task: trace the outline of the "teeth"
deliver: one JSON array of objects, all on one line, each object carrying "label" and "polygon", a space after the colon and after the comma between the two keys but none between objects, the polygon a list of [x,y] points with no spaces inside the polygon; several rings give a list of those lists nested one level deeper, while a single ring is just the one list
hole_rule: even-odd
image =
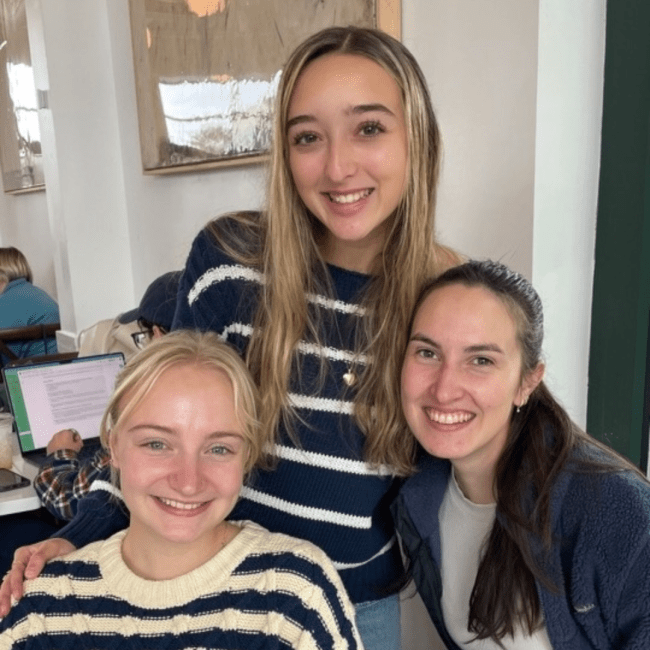
[{"label": "teeth", "polygon": [[178,509],[187,510],[194,510],[205,504],[203,502],[199,503],[184,503],[160,497],[157,498],[164,504]]},{"label": "teeth", "polygon": [[473,418],[473,414],[460,412],[461,413],[444,413],[431,409],[427,409],[428,418],[435,422],[443,424],[454,424],[466,422]]},{"label": "teeth", "polygon": [[328,194],[329,198],[335,203],[342,204],[352,203],[362,199],[366,197],[371,193],[372,189],[366,189],[355,193],[340,195]]}]

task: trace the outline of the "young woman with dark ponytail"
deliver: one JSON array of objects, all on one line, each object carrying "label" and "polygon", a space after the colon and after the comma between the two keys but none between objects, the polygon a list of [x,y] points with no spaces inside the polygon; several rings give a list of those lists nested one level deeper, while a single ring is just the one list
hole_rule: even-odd
[{"label": "young woman with dark ponytail", "polygon": [[495,262],[471,262],[451,269],[424,287],[416,304],[402,367],[401,396],[403,410],[386,416],[387,459],[407,472],[415,468],[418,451],[424,450],[416,471],[403,485],[393,511],[415,581],[439,633],[449,648],[539,648],[637,650],[650,648],[650,485],[634,466],[578,428],[542,381],[544,366],[541,357],[543,322],[541,300],[527,279]]}]

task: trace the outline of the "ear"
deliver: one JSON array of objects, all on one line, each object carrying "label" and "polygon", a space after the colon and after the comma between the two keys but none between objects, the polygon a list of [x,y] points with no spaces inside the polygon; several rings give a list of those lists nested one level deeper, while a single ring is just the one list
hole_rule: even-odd
[{"label": "ear", "polygon": [[110,430],[108,438],[108,444],[110,455],[110,463],[113,468],[119,469],[119,466],[115,446],[116,448],[115,439],[115,430]]},{"label": "ear", "polygon": [[526,403],[530,395],[537,387],[544,377],[545,369],[545,365],[540,362],[537,366],[524,377],[518,390],[514,401],[515,406],[520,407]]}]

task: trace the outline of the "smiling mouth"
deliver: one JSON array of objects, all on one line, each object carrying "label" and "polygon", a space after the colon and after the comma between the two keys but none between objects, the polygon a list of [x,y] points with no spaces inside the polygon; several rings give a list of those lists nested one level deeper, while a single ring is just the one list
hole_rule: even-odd
[{"label": "smiling mouth", "polygon": [[353,203],[369,196],[373,191],[373,189],[367,189],[360,191],[351,193],[343,194],[334,194],[330,192],[324,192],[332,202],[339,204],[346,204]]},{"label": "smiling mouth", "polygon": [[189,510],[187,511],[195,510],[205,505],[208,502],[190,503],[185,503],[161,497],[156,497],[161,503],[167,506],[182,510]]},{"label": "smiling mouth", "polygon": [[448,424],[446,425],[466,423],[475,417],[473,413],[463,412],[445,413],[432,409],[425,409],[425,412],[429,420],[441,424]]}]

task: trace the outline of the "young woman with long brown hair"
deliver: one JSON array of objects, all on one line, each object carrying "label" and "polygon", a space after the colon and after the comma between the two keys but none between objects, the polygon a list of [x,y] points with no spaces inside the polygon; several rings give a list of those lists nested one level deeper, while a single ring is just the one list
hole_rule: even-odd
[{"label": "young woman with long brown hair", "polygon": [[[425,81],[416,61],[403,45],[380,31],[350,27],[324,29],[297,47],[284,68],[277,97],[266,207],[261,213],[236,213],[213,221],[196,237],[182,278],[175,326],[213,330],[240,349],[261,391],[261,422],[266,429],[276,432],[273,470],[257,472],[245,488],[233,516],[248,518],[268,528],[313,541],[332,558],[356,607],[360,630],[367,649],[399,647],[399,602],[395,592],[402,564],[388,508],[394,484],[393,472],[377,463],[383,454],[374,407],[378,395],[385,395],[400,368],[387,362],[389,349],[406,341],[407,320],[422,280],[457,262],[456,256],[436,243],[434,235],[434,209],[441,151],[440,136]],[[88,542],[88,530],[98,531],[97,524],[80,519],[64,534],[76,544]]]},{"label": "young woman with long brown hair", "polygon": [[415,474],[404,483],[393,509],[399,531],[412,564],[412,573],[430,614],[448,648],[611,650],[643,650],[650,645],[650,484],[633,465],[579,429],[543,383],[544,366],[541,356],[543,332],[542,302],[527,279],[496,262],[470,262],[448,271],[424,287],[416,306],[403,359],[401,397],[403,407],[383,431],[389,452],[386,459],[406,471],[413,468],[418,449],[424,450]]}]

